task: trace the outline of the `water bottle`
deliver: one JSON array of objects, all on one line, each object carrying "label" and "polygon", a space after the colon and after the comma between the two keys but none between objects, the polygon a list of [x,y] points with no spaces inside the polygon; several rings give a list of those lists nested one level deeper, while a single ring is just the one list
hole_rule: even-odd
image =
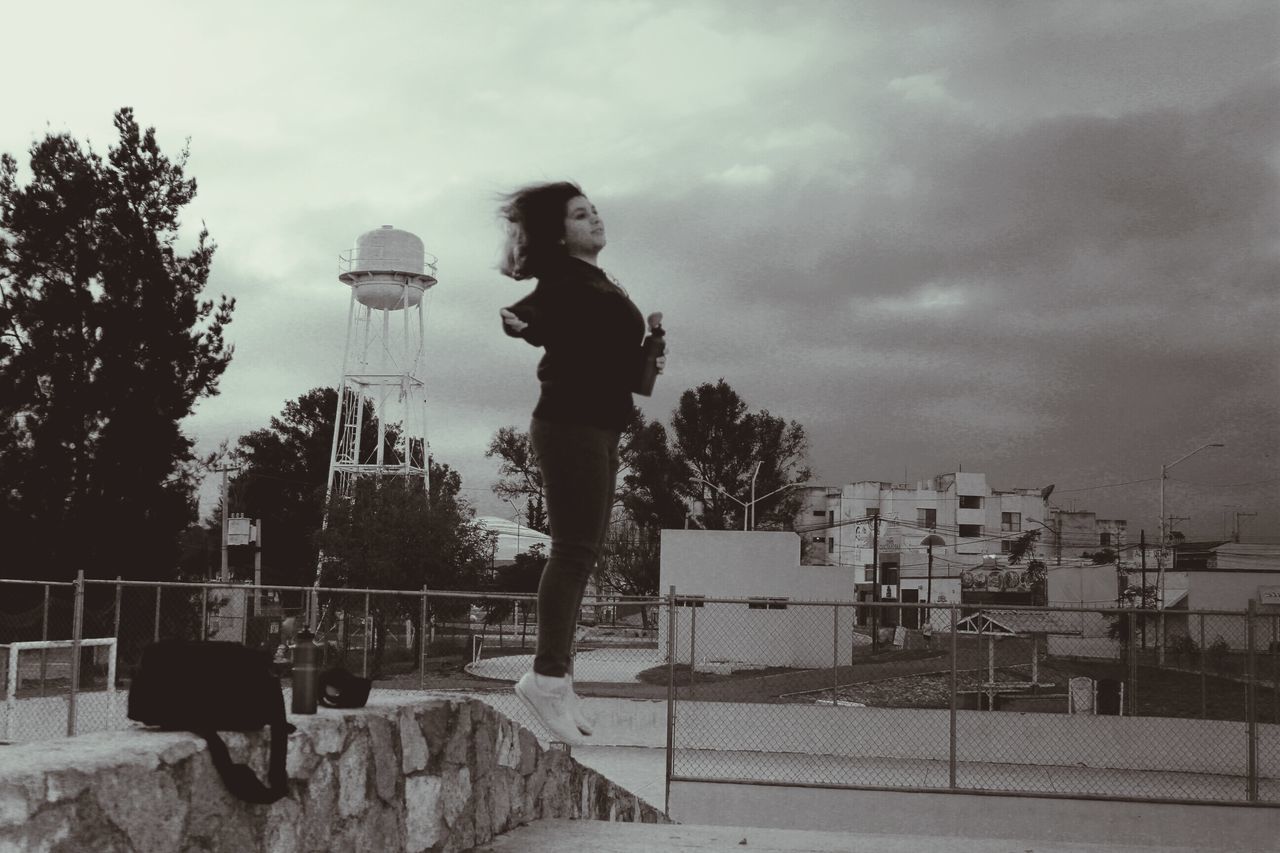
[{"label": "water bottle", "polygon": [[661,325],[662,315],[659,311],[649,315],[648,322],[650,333],[643,345],[643,359],[640,378],[636,392],[644,396],[650,396],[654,388],[656,379],[658,374],[657,359],[665,353],[665,332]]},{"label": "water bottle", "polygon": [[314,635],[305,627],[296,636],[293,654],[292,681],[292,713],[297,714],[316,714],[317,702],[319,669],[318,664],[318,648],[314,641]]}]

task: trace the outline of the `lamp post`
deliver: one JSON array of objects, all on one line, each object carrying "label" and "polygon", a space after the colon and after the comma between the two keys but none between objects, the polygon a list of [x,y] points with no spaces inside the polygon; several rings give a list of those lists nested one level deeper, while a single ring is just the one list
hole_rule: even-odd
[{"label": "lamp post", "polygon": [[1051,526],[1040,520],[1028,516],[1024,519],[1039,525],[1054,534],[1055,538],[1056,564],[1061,566],[1061,538],[1060,521],[1057,528]]},{"label": "lamp post", "polygon": [[[942,537],[936,534],[927,534],[921,541],[921,544],[927,546],[927,557],[928,561],[926,603],[932,603],[932,578],[933,556],[933,549],[934,545],[945,546],[947,541]],[[925,615],[930,616],[932,611],[927,611]]]},{"label": "lamp post", "polygon": [[1158,652],[1158,663],[1163,665],[1165,648],[1164,625],[1165,593],[1164,587],[1165,567],[1168,561],[1168,526],[1165,514],[1165,485],[1168,470],[1197,453],[1210,447],[1224,447],[1226,444],[1213,442],[1204,444],[1170,463],[1162,464],[1161,469],[1159,492],[1160,509],[1159,528],[1159,547],[1157,554],[1158,575],[1157,580],[1157,606],[1159,613],[1159,623],[1156,641]]},{"label": "lamp post", "polygon": [[1201,451],[1210,447],[1225,447],[1224,443],[1206,443],[1170,463],[1162,464],[1161,470],[1159,494],[1160,506],[1159,530],[1160,534],[1160,552],[1162,556],[1167,547],[1167,535],[1168,531],[1165,514],[1165,485],[1168,470],[1183,461]]},{"label": "lamp post", "polygon": [[744,510],[744,518],[743,531],[748,531],[749,513],[749,505],[743,501],[730,494],[718,485],[706,479],[699,474],[695,474],[695,479],[700,482],[711,487],[740,505]]},{"label": "lamp post", "polygon": [[714,489],[743,507],[744,511],[743,532],[754,529],[755,514],[753,509],[757,503],[789,488],[812,485],[808,482],[790,483],[757,498],[755,494],[755,482],[762,464],[758,460],[753,467],[751,481],[751,497],[749,502],[745,502],[731,494],[717,484],[705,478],[697,465],[690,460],[689,465],[694,472],[694,479]]}]

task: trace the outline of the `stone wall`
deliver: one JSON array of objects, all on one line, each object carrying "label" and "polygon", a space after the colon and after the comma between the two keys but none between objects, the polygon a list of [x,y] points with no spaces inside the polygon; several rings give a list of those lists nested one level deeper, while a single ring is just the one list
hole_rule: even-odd
[{"label": "stone wall", "polygon": [[[17,746],[0,746],[0,853],[12,851],[273,851],[448,851],[469,849],[515,826],[544,817],[667,822],[663,813],[573,760],[565,750],[543,750],[533,735],[478,700],[404,698],[392,692],[374,691],[366,708],[290,717],[299,730],[290,736],[287,764],[291,795],[267,807],[242,803],[227,792],[212,765],[203,740],[191,734],[134,729]],[[234,760],[248,762],[264,780],[270,733],[224,734]]]}]

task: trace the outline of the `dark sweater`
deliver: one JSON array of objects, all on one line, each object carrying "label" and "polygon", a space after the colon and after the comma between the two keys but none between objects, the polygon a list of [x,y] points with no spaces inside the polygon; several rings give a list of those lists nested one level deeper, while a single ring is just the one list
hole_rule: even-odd
[{"label": "dark sweater", "polygon": [[645,324],[641,313],[624,292],[592,264],[575,258],[568,258],[538,277],[534,291],[508,308],[529,326],[517,333],[502,325],[507,334],[546,350],[536,370],[542,391],[533,416],[551,422],[583,424],[621,431],[629,421],[633,407],[632,392],[639,380]]}]

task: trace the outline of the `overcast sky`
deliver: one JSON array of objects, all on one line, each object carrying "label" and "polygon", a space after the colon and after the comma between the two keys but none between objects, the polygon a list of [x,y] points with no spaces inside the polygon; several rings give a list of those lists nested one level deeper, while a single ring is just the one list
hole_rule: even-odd
[{"label": "overcast sky", "polygon": [[497,427],[528,424],[537,351],[501,335],[496,312],[526,289],[494,272],[500,236],[493,197],[530,180],[576,179],[599,207],[611,237],[600,263],[623,283],[643,311],[664,310],[672,357],[645,414],[666,421],[681,391],[724,377],[753,407],[802,422],[812,439],[811,461],[821,482],[910,481],[958,469],[986,472],[995,488],[1057,486],[1052,503],[1124,519],[1155,537],[1159,467],[1208,442],[1223,442],[1171,470],[1166,505],[1190,538],[1221,536],[1228,513],[1242,511],[1243,541],[1280,541],[1280,194],[1280,7],[1272,0],[1060,2],[509,2],[116,2],[31,3],[5,13],[0,149],[20,156],[44,132],[66,130],[105,152],[114,110],[129,105],[175,155],[187,137],[199,194],[185,216],[191,234],[204,222],[219,246],[209,289],[239,300],[229,335],[237,350],[216,398],[202,402],[187,426],[203,451],[265,425],[287,400],[340,378],[348,299],[336,262],[362,232],[388,223],[418,234],[439,260],[439,281],[428,301],[430,433],[434,456],[461,471],[468,497],[482,514],[511,515],[489,492],[497,467],[482,454]]}]

